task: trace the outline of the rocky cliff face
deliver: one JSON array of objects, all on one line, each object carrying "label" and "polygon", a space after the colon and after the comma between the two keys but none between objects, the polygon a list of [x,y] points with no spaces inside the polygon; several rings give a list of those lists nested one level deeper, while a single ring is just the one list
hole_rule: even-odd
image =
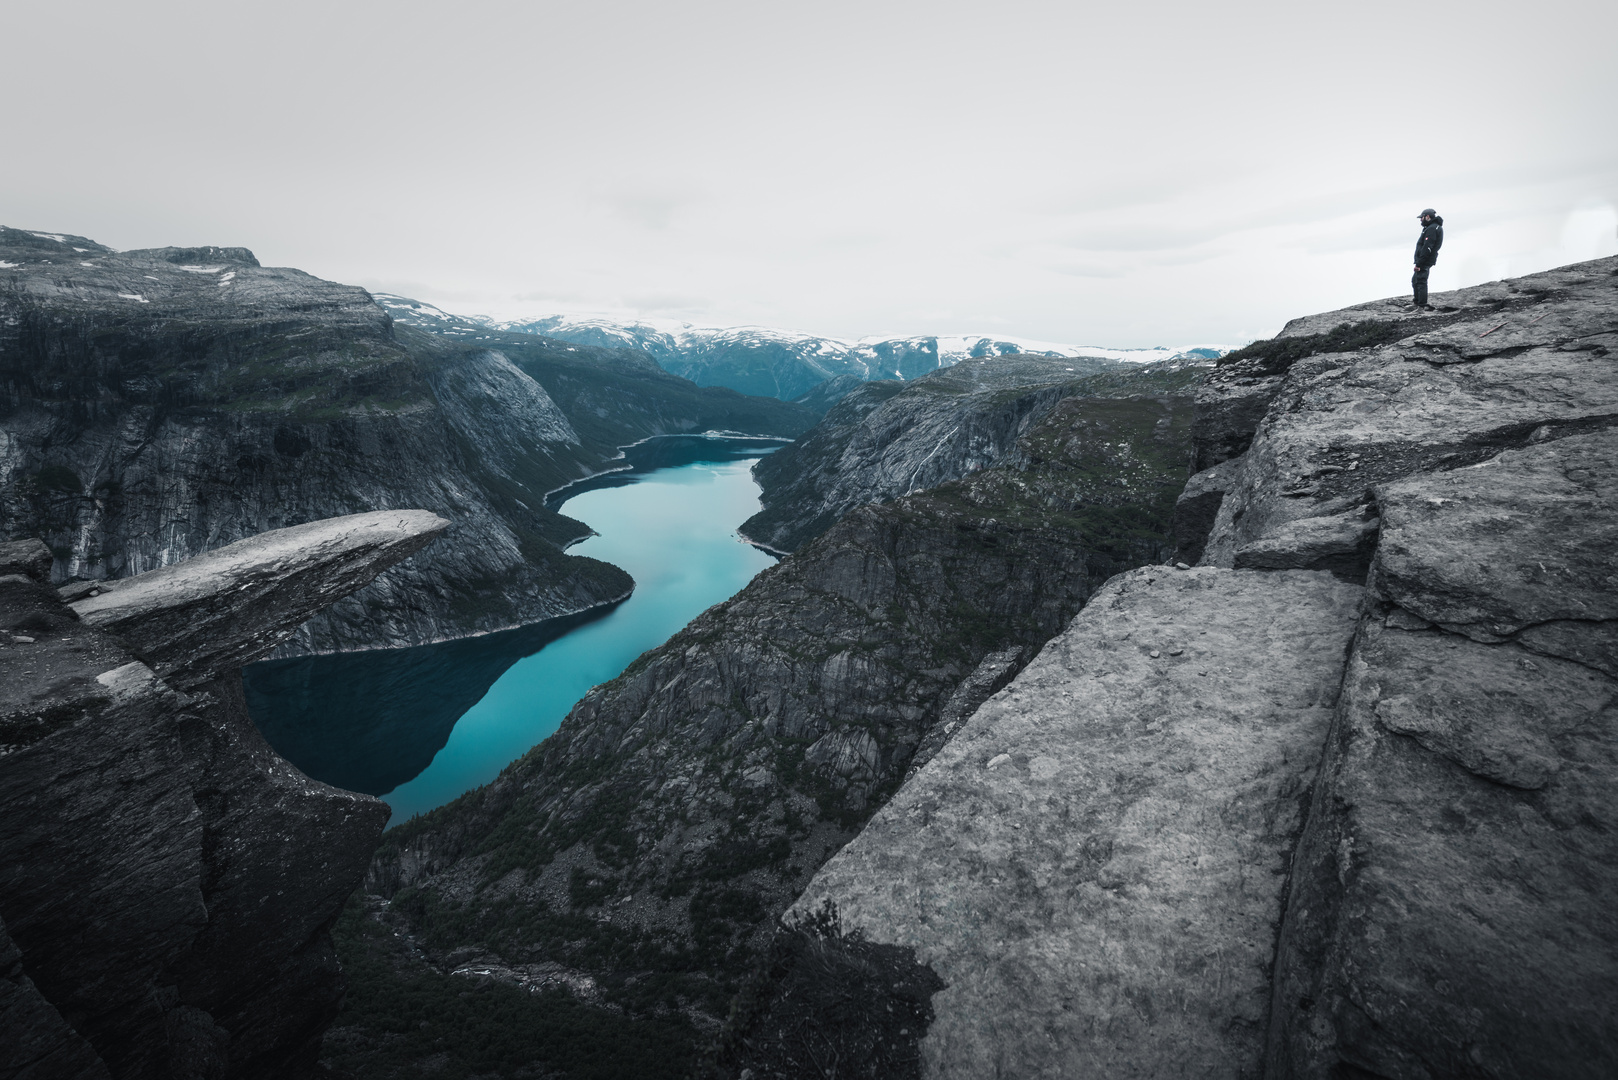
[{"label": "rocky cliff face", "polygon": [[53,555],[39,540],[0,545],[0,1071],[19,1078],[275,1078],[311,1075],[324,1029],[341,1001],[342,985],[328,931],[367,864],[388,815],[383,803],[308,780],[269,750],[254,728],[241,701],[240,665],[263,656],[319,607],[362,586],[442,533],[450,523],[422,511],[395,511],[320,522],[243,541],[67,602],[48,582]]},{"label": "rocky cliff face", "polygon": [[[1122,568],[1159,559],[1168,551],[1168,524],[1189,451],[1190,397],[1163,391],[1164,374],[1134,370],[1136,397],[1061,399],[1024,430],[1014,461],[922,493],[858,509],[579,703],[557,733],[487,787],[391,832],[370,879],[382,925],[409,934],[421,958],[398,960],[396,980],[459,970],[529,988],[569,985],[591,1002],[628,1009],[632,1016],[686,1015],[700,1028],[715,1028],[774,921],[821,862],[850,838],[914,768],[1077,611],[1092,588]],[[340,1030],[336,1063],[363,1073],[388,1050],[381,1031],[365,1028],[357,1001],[355,1026]],[[1182,388],[1197,375],[1175,374]]]},{"label": "rocky cliff face", "polygon": [[1114,580],[820,871],[799,902],[805,911],[829,899],[870,942],[913,949],[947,984],[920,1052],[926,1075],[1174,1075],[1384,1078],[1606,1076],[1617,1068],[1609,1006],[1618,987],[1618,938],[1603,908],[1618,880],[1613,786],[1618,766],[1614,454],[1618,449],[1618,259],[1435,296],[1436,314],[1418,317],[1388,301],[1296,321],[1278,338],[1233,354],[1198,396],[1196,456],[1205,470],[1185,490],[1178,540],[1202,565],[1142,569]]},{"label": "rocky cliff face", "polygon": [[1068,397],[1124,397],[1154,392],[1172,392],[1188,384],[1197,366],[1178,362],[1141,367],[1113,361],[1012,356],[992,359],[972,359],[907,383],[890,381],[868,383],[844,395],[810,434],[760,462],[753,471],[762,488],[760,512],[743,524],[741,531],[754,541],[779,551],[793,551],[856,507],[925,490],[1009,459],[1016,453],[1019,440],[1059,402]]},{"label": "rocky cliff face", "polygon": [[319,280],[295,270],[261,267],[245,249],[209,248],[116,252],[79,237],[0,229],[0,536],[43,536],[53,549],[55,579],[121,579],[260,532],[336,515],[402,506],[426,507],[452,520],[453,537],[319,616],[282,645],[281,654],[411,644],[512,626],[589,608],[625,594],[633,585],[616,567],[561,554],[588,527],[546,509],[545,493],[611,462],[621,444],[658,434],[724,427],[790,436],[813,421],[810,412],[778,401],[755,402],[724,390],[701,390],[636,354],[589,350],[521,334],[464,339],[399,326],[362,290]]}]

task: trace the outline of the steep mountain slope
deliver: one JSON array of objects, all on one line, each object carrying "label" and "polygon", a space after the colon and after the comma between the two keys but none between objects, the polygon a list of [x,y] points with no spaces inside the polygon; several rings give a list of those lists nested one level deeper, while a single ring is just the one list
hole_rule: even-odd
[{"label": "steep mountain slope", "polygon": [[865,381],[852,374],[844,374],[824,381],[792,400],[814,411],[817,415],[822,417],[845,396],[864,385]]},{"label": "steep mountain slope", "polygon": [[615,567],[561,553],[588,529],[545,508],[546,492],[598,469],[617,455],[617,446],[656,434],[732,426],[791,436],[813,421],[805,408],[691,385],[633,353],[603,353],[520,334],[475,341],[396,327],[363,290],[261,265],[245,249],[211,248],[116,252],[80,237],[3,229],[0,238],[0,537],[44,536],[56,554],[56,580],[129,576],[262,531],[327,516],[406,505],[435,510],[452,521],[452,538],[321,614],[282,647],[288,653],[415,643],[516,625],[595,606],[625,594],[633,582]]},{"label": "steep mountain slope", "polygon": [[867,942],[914,950],[947,984],[920,1052],[924,1075],[1166,1075],[1445,1078],[1611,1075],[1617,1067],[1610,1006],[1618,989],[1618,940],[1606,904],[1618,881],[1618,653],[1618,497],[1618,258],[1436,296],[1433,316],[1388,300],[1296,321],[1278,338],[1235,353],[1198,395],[1196,455],[1205,466],[1181,502],[1210,535],[1180,534],[1205,554],[1198,568],[1145,567],[1114,580],[822,869],[799,902],[807,912],[830,899]]},{"label": "steep mountain slope", "polygon": [[1059,402],[1069,397],[1126,397],[1189,384],[1200,364],[1173,361],[1144,367],[1114,361],[1016,356],[966,361],[907,383],[887,381],[869,383],[845,395],[809,434],[754,467],[761,488],[762,511],[743,524],[741,531],[759,544],[791,552],[857,506],[927,489],[995,464],[1015,453],[1018,441]]},{"label": "steep mountain slope", "polygon": [[[370,908],[352,913],[346,954],[386,975],[354,990],[353,1007],[334,1036],[332,1062],[363,1075],[393,1059],[373,1005],[403,982],[446,999],[468,986],[469,972],[506,986],[570,987],[587,1002],[623,1008],[645,1021],[681,1014],[708,1031],[716,1026],[768,928],[822,861],[850,838],[911,770],[937,750],[952,729],[1070,618],[1097,584],[1122,568],[1162,558],[1189,447],[1189,387],[1202,373],[1131,370],[1137,394],[1107,398],[1067,397],[1028,428],[1007,463],[906,498],[860,508],[579,703],[557,732],[489,786],[392,831],[372,871]],[[398,939],[417,952],[388,953]]]}]

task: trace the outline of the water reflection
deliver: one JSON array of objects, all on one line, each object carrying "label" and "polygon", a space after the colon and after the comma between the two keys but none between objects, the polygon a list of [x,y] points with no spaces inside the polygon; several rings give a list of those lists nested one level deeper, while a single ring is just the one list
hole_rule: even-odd
[{"label": "water reflection", "polygon": [[446,744],[456,723],[512,664],[579,627],[608,615],[610,607],[480,637],[403,649],[271,661],[252,665],[243,672],[249,711],[266,740],[307,775],[338,787],[381,796],[421,773]]}]

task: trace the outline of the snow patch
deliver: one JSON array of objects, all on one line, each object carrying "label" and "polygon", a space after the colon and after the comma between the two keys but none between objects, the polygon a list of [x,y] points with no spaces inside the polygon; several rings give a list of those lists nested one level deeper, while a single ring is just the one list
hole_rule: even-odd
[{"label": "snow patch", "polygon": [[180,265],[176,268],[187,272],[212,274],[224,269],[223,266]]},{"label": "snow patch", "polygon": [[118,298],[144,303],[150,303],[141,294],[128,294],[120,293]]},{"label": "snow patch", "polygon": [[37,232],[33,232],[32,235],[38,238],[49,239],[59,243],[66,243],[64,235]]},{"label": "snow patch", "polygon": [[0,269],[14,269],[19,268],[19,264],[12,263],[4,260],[0,260]]}]

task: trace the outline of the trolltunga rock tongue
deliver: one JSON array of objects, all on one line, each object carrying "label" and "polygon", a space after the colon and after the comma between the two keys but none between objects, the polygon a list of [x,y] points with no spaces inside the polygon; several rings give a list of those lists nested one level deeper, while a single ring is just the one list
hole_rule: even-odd
[{"label": "trolltunga rock tongue", "polygon": [[79,599],[71,605],[85,623],[118,634],[138,656],[172,684],[185,688],[209,681],[220,672],[260,659],[302,622],[337,598],[364,586],[384,570],[420,550],[447,528],[450,522],[425,510],[390,510],[336,517],[264,533],[166,567],[120,581],[98,584],[98,593]]}]

